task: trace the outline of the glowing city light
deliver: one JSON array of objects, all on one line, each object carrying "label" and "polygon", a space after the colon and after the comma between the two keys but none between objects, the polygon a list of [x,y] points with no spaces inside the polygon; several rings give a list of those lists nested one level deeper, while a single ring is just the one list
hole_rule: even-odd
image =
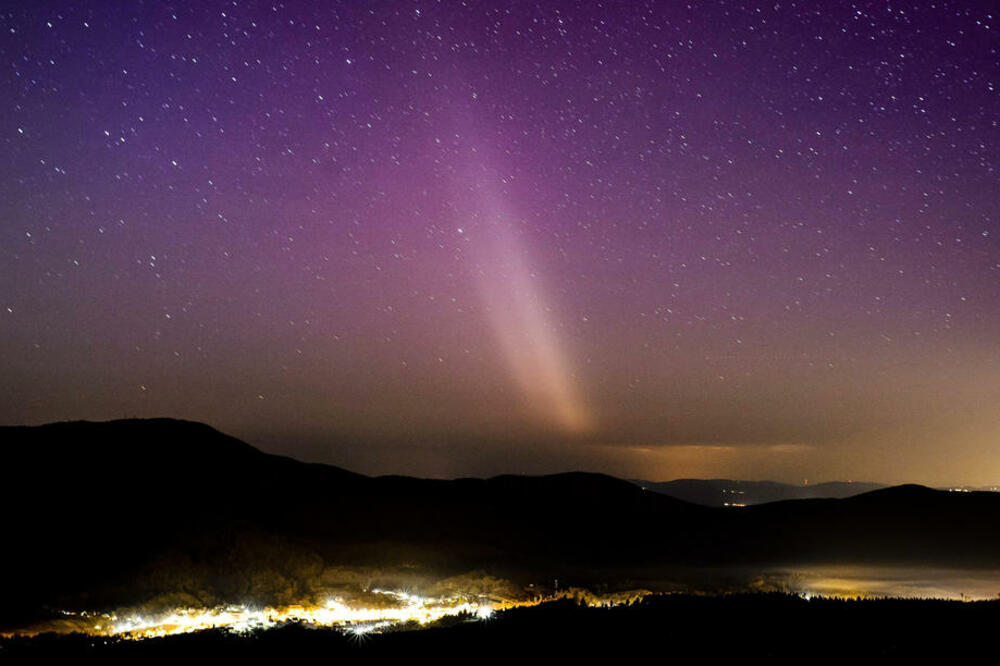
[{"label": "glowing city light", "polygon": [[208,608],[178,608],[158,613],[145,613],[132,609],[124,609],[111,613],[78,612],[64,611],[62,620],[38,625],[5,635],[31,636],[49,632],[62,633],[76,633],[133,640],[161,637],[207,630],[223,630],[236,634],[248,634],[291,623],[338,629],[354,637],[361,637],[405,626],[425,626],[443,618],[464,616],[470,621],[488,620],[501,610],[531,606],[561,598],[574,598],[585,605],[607,607],[629,602],[645,595],[644,591],[599,597],[580,590],[565,590],[554,595],[527,600],[498,600],[479,595],[460,595],[449,597],[428,597],[401,590],[368,589],[377,599],[376,605],[365,605],[333,596],[320,606],[293,605],[278,607],[256,607],[248,605],[231,605]]}]

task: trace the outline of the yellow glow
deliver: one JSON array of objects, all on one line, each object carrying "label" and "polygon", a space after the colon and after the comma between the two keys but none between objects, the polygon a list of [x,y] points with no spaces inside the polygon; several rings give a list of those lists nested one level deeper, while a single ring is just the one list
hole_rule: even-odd
[{"label": "yellow glow", "polygon": [[526,601],[493,600],[483,595],[443,598],[425,597],[398,590],[376,590],[371,592],[385,599],[384,605],[373,607],[350,604],[339,598],[332,598],[320,606],[298,605],[256,608],[239,605],[211,608],[179,608],[157,614],[144,614],[126,609],[112,614],[76,613],[65,612],[66,620],[46,623],[11,633],[5,636],[31,636],[49,632],[64,633],[82,633],[135,640],[173,635],[211,629],[224,629],[236,633],[248,633],[292,622],[302,623],[320,627],[335,627],[355,635],[364,635],[411,623],[423,625],[451,616],[466,615],[471,619],[487,619],[499,610],[529,606],[560,598],[573,598],[592,606],[610,606],[640,598],[648,593],[642,591],[599,597],[572,588],[552,596]]},{"label": "yellow glow", "polygon": [[419,596],[400,591],[372,590],[376,594],[386,597],[387,605],[378,607],[362,607],[350,605],[338,598],[332,598],[323,605],[310,607],[295,605],[278,608],[254,608],[243,606],[207,609],[179,609],[160,616],[127,615],[123,617],[112,616],[109,622],[100,623],[102,630],[95,629],[95,633],[136,639],[190,632],[206,629],[224,628],[239,634],[290,622],[298,622],[318,626],[341,627],[356,634],[368,633],[396,625],[410,623],[426,624],[448,616],[467,614],[474,617],[488,617],[494,610],[489,601],[471,602],[457,598],[443,599]]}]

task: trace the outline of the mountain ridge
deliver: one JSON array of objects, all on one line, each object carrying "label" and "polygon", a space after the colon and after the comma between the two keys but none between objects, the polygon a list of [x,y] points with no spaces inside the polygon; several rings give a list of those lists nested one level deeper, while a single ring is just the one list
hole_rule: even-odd
[{"label": "mountain ridge", "polygon": [[868,482],[832,481],[809,485],[796,485],[767,480],[753,481],[726,479],[701,479],[683,478],[670,481],[657,482],[635,479],[629,480],[640,486],[690,502],[707,506],[740,506],[787,500],[829,497],[842,498],[887,487],[883,484]]},{"label": "mountain ridge", "polygon": [[161,419],[51,424],[32,427],[0,427],[0,501],[16,509],[7,522],[10,547],[0,553],[7,589],[0,620],[22,607],[51,605],[62,599],[107,599],[124,594],[148,596],[176,592],[225,599],[253,594],[300,595],[325,568],[344,566],[414,567],[452,574],[475,570],[545,579],[571,571],[625,572],[637,568],[744,566],[791,562],[881,562],[1000,567],[1000,493],[950,493],[917,486],[886,488],[844,499],[791,500],[732,509],[697,505],[598,472],[570,472],[544,476],[501,475],[485,479],[438,480],[396,476],[367,476],[339,468],[266,453],[203,424]]}]

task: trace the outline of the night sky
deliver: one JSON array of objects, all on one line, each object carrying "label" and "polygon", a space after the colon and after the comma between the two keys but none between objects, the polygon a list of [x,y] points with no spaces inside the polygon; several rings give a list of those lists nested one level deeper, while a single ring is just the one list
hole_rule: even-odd
[{"label": "night sky", "polygon": [[685,476],[981,484],[1000,482],[1000,25],[992,2],[311,2],[32,2],[3,2],[0,31],[0,424],[161,416],[202,420],[264,449],[365,472],[449,476],[589,470],[656,480]]}]

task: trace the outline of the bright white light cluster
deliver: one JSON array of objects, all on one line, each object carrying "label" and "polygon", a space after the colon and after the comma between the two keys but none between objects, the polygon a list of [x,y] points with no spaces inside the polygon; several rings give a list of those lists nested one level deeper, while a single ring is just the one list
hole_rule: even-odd
[{"label": "bright white light cluster", "polygon": [[386,597],[387,603],[372,608],[350,604],[341,599],[331,598],[325,605],[311,607],[297,606],[254,608],[246,606],[231,606],[207,609],[179,609],[160,615],[148,615],[106,616],[93,626],[94,633],[134,639],[157,637],[208,629],[226,629],[235,633],[248,633],[290,622],[297,622],[319,626],[339,627],[355,635],[362,635],[413,622],[425,624],[450,616],[464,614],[480,619],[491,617],[495,609],[489,601],[473,602],[460,598],[445,599],[415,595],[404,591],[375,589],[374,594]]},{"label": "bright white light cluster", "polygon": [[220,629],[239,634],[250,633],[287,623],[300,623],[318,627],[332,627],[358,637],[411,623],[425,625],[446,617],[463,615],[469,619],[486,620],[501,610],[532,606],[560,599],[573,599],[578,603],[593,607],[608,607],[631,603],[647,595],[649,591],[639,590],[594,596],[586,590],[571,588],[549,595],[517,600],[511,599],[500,600],[480,594],[467,594],[448,597],[427,597],[400,590],[366,589],[370,603],[331,597],[325,604],[314,606],[294,605],[279,607],[259,607],[233,605],[210,608],[178,608],[160,613],[146,613],[125,609],[111,614],[88,611],[62,611],[62,618],[47,621],[13,632],[0,634],[4,637],[78,633],[135,640],[181,634],[210,629]]}]

